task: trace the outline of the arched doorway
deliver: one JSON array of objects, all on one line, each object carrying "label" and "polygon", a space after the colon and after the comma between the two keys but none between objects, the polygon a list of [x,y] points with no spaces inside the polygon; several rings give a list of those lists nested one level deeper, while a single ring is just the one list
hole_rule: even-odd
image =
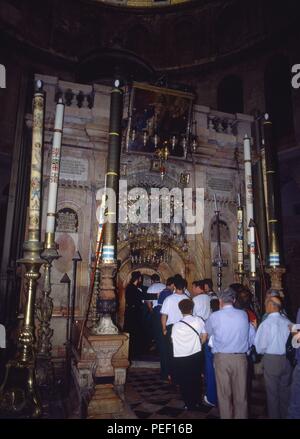
[{"label": "arched doorway", "polygon": [[[186,274],[187,261],[177,252],[173,249],[170,249],[171,254],[171,258],[169,263],[162,262],[158,267],[152,266],[133,266],[129,254],[129,246],[125,243],[119,250],[118,254],[119,266],[117,285],[118,305],[117,320],[118,326],[122,329],[124,325],[125,303],[125,291],[131,277],[132,271],[140,271],[144,278],[143,285],[147,287],[150,285],[150,278],[153,273],[158,274],[162,283],[166,283],[167,279],[177,273],[181,274],[184,278]],[[144,317],[145,325],[143,329],[141,329],[145,335],[145,339],[148,344],[148,349],[137,359],[147,361],[159,361],[158,351],[154,349],[150,350],[153,346],[154,335],[154,331],[146,331],[147,325],[151,325],[151,319],[147,313],[147,308],[145,305],[145,313]],[[151,339],[151,335],[153,335],[152,342],[148,340]]]}]

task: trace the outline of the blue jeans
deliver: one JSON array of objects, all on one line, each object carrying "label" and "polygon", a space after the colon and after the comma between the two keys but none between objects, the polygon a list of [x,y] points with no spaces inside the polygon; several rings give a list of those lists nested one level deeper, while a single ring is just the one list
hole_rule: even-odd
[{"label": "blue jeans", "polygon": [[157,347],[159,351],[160,359],[161,372],[160,373],[162,379],[166,380],[170,374],[170,363],[169,354],[168,341],[167,336],[164,336],[162,331],[161,316],[160,312],[161,306],[156,306],[153,311],[153,321],[154,335]]},{"label": "blue jeans", "polygon": [[288,412],[288,419],[300,419],[300,363],[298,362],[294,369],[292,377],[292,382],[290,392],[290,400]]},{"label": "blue jeans", "polygon": [[205,367],[205,382],[206,396],[209,402],[215,405],[217,405],[217,390],[216,385],[215,372],[213,362],[213,358],[214,356],[211,350],[211,348],[208,344],[208,342],[207,341],[204,345]]}]

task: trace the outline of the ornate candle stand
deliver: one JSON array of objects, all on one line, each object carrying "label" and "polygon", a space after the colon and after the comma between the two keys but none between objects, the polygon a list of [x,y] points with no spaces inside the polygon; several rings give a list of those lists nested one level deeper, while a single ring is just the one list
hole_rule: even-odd
[{"label": "ornate candle stand", "polygon": [[35,357],[34,344],[35,340],[34,329],[34,307],[37,283],[40,276],[40,267],[44,262],[40,257],[40,253],[43,247],[42,242],[36,242],[28,241],[24,243],[24,258],[18,261],[24,265],[26,272],[24,276],[27,283],[26,287],[27,299],[24,315],[23,325],[18,338],[17,354],[14,359],[9,361],[6,367],[6,373],[4,382],[0,390],[0,413],[8,417],[24,418],[39,417],[41,414],[41,407],[36,386],[35,363]]},{"label": "ornate candle stand", "polygon": [[35,352],[34,345],[35,339],[34,316],[37,281],[40,276],[40,268],[44,261],[40,256],[43,246],[40,240],[40,210],[41,188],[42,154],[44,113],[44,97],[42,80],[35,83],[35,92],[33,102],[32,154],[31,161],[28,238],[23,247],[24,251],[24,258],[16,262],[23,264],[25,268],[26,294],[26,302],[22,327],[18,339],[17,351],[14,359],[9,361],[6,367],[5,378],[0,390],[0,412],[4,417],[17,418],[34,418],[41,415],[41,407],[36,386],[35,361]]},{"label": "ornate candle stand", "polygon": [[98,315],[97,304],[99,295],[100,279],[100,275],[101,275],[99,266],[97,266],[95,272],[93,289],[92,296],[91,317],[91,330],[93,333],[96,327],[97,327],[98,319]]},{"label": "ornate candle stand", "polygon": [[263,123],[265,150],[266,186],[267,192],[266,206],[268,226],[268,244],[269,250],[268,267],[266,270],[270,277],[271,283],[271,288],[282,291],[282,278],[286,270],[281,264],[281,260],[279,240],[279,220],[280,216],[277,205],[277,199],[279,196],[276,181],[277,168],[276,163],[276,155],[274,151],[274,147],[272,145],[272,123],[269,118],[269,114],[265,114]]},{"label": "ornate candle stand", "polygon": [[51,354],[52,346],[50,341],[54,331],[50,328],[50,324],[53,308],[53,302],[50,296],[51,290],[51,279],[50,281],[52,261],[59,257],[57,250],[57,246],[55,242],[55,215],[57,202],[61,149],[63,127],[64,111],[65,107],[61,98],[57,102],[56,108],[52,149],[49,183],[47,214],[46,230],[44,248],[42,255],[46,262],[44,266],[45,273],[44,282],[42,293],[37,302],[37,317],[40,322],[40,326],[38,332],[38,361],[37,376],[39,384],[45,384],[48,382],[51,386],[53,383],[53,378],[51,358]]},{"label": "ornate candle stand", "polygon": [[216,258],[214,260],[212,264],[215,267],[217,267],[217,283],[218,291],[221,291],[222,285],[222,275],[223,277],[222,271],[223,267],[227,267],[228,266],[228,262],[223,260],[222,256],[220,227],[220,210],[218,210],[216,197],[214,193],[215,211],[215,212],[217,231],[217,240],[218,254]]},{"label": "ornate candle stand", "polygon": [[[85,325],[86,321],[83,322],[82,330],[78,348],[80,359],[76,366],[75,377],[81,387],[82,378],[87,376],[87,368],[89,372],[89,382],[93,382],[94,390],[87,408],[87,418],[94,418],[113,417],[112,415],[120,414],[123,409],[123,403],[116,390],[124,389],[126,378],[126,370],[129,366],[128,357],[129,338],[128,334],[120,333],[113,322],[112,317],[116,310],[116,291],[115,280],[117,272],[117,205],[116,201],[119,193],[119,181],[123,104],[123,93],[120,87],[120,82],[116,79],[111,94],[109,137],[105,190],[108,196],[114,191],[115,197],[115,203],[108,203],[109,209],[105,210],[107,217],[103,222],[100,214],[99,225],[103,227],[102,241],[99,233],[97,241],[102,243],[101,250],[97,244],[95,274],[91,287],[92,307],[92,326],[89,330]],[[100,380],[106,377],[114,377],[114,384],[102,384]],[[98,313],[100,318],[98,323]]]},{"label": "ornate candle stand", "polygon": [[38,337],[37,344],[37,380],[39,385],[46,384],[53,385],[53,371],[51,359],[51,355],[52,347],[51,340],[53,333],[53,329],[51,329],[50,324],[52,316],[53,306],[53,301],[50,296],[51,292],[51,269],[53,261],[59,258],[57,250],[57,245],[54,241],[54,233],[45,233],[45,239],[44,250],[41,255],[46,262],[44,265],[44,283],[42,292],[36,303],[36,314],[40,324],[40,326],[37,332]]},{"label": "ornate candle stand", "polygon": [[[117,201],[109,207],[103,233],[103,242],[100,266],[100,284],[99,307],[100,320],[98,326],[93,330],[97,335],[114,334],[118,334],[118,329],[114,324],[111,317],[114,313],[116,309],[116,293],[115,280],[117,272],[117,260],[116,256],[117,250],[117,218],[118,214]],[[120,82],[117,78],[111,91],[110,119],[109,130],[109,139],[107,163],[106,181],[105,190],[114,191],[116,201],[119,195],[119,183],[121,144],[123,103],[123,92],[120,86]]]}]

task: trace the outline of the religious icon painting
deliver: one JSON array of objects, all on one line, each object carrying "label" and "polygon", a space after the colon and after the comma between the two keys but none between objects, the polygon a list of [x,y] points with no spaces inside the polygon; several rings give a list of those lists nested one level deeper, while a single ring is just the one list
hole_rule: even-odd
[{"label": "religious icon painting", "polygon": [[130,100],[128,131],[126,138],[126,150],[140,152],[153,153],[155,149],[167,141],[169,143],[170,155],[179,156],[184,156],[183,141],[188,137],[191,124],[192,106],[194,98],[193,94],[177,90],[159,87],[135,82],[132,88]]}]

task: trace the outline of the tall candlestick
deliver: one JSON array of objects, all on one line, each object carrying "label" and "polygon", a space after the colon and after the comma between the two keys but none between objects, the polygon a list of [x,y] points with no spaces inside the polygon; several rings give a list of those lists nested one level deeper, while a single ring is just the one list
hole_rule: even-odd
[{"label": "tall candlestick", "polygon": [[251,231],[250,222],[254,219],[253,200],[252,172],[251,161],[251,155],[250,138],[245,133],[244,142],[244,156],[245,178],[246,212],[246,219],[248,226],[248,233],[247,235],[248,247],[250,255],[250,267],[251,275],[255,276],[256,271],[255,266],[255,236],[254,227]]},{"label": "tall candlestick", "polygon": [[268,226],[269,254],[269,267],[276,267],[280,266],[279,232],[279,217],[280,217],[277,206],[277,198],[278,196],[276,184],[276,156],[274,150],[272,147],[272,124],[267,113],[265,114],[263,124],[264,131],[265,151],[266,186],[267,192],[266,202]]},{"label": "tall candlestick", "polygon": [[[121,146],[122,123],[123,105],[123,92],[120,86],[120,80],[115,80],[111,95],[109,134],[109,144],[107,161],[106,184],[106,189],[113,190],[116,195],[116,199],[107,213],[108,220],[105,224],[103,231],[103,242],[101,263],[100,267],[101,273],[99,309],[100,317],[99,326],[94,330],[98,334],[114,334],[118,333],[118,329],[113,323],[110,316],[115,312],[116,308],[115,291],[116,291],[115,284],[117,269],[117,215],[118,213],[117,200],[119,196],[119,177]],[[144,140],[148,138],[148,133],[144,132]]]},{"label": "tall candlestick", "polygon": [[249,226],[250,244],[249,243],[250,259],[250,268],[251,276],[254,277],[255,277],[256,273],[256,266],[255,247],[255,227],[253,221],[250,221]]},{"label": "tall candlestick", "polygon": [[50,179],[48,199],[47,220],[46,229],[46,233],[54,233],[55,225],[55,219],[57,199],[58,186],[61,151],[62,132],[64,115],[64,105],[61,98],[60,98],[56,106],[56,110],[54,131],[51,162]]},{"label": "tall candlestick", "polygon": [[33,418],[41,415],[41,405],[39,400],[36,386],[35,335],[35,299],[40,268],[44,262],[39,255],[43,247],[40,241],[40,200],[41,196],[43,135],[44,109],[43,81],[38,80],[35,84],[35,90],[33,102],[32,150],[29,201],[29,214],[28,241],[24,241],[24,257],[16,262],[23,264],[25,268],[26,302],[24,309],[24,317],[21,330],[18,337],[17,350],[13,359],[7,363],[5,377],[0,390],[0,410],[2,416],[12,418]]},{"label": "tall candlestick", "polygon": [[249,224],[250,220],[254,218],[253,205],[253,196],[252,177],[251,158],[250,139],[246,134],[244,138],[244,154],[245,176],[245,181],[246,203],[246,209],[247,223]]},{"label": "tall candlestick", "polygon": [[237,210],[237,258],[238,268],[237,273],[239,277],[240,283],[244,282],[243,281],[244,269],[244,230],[243,213],[243,209],[240,205],[240,198],[239,200],[239,206]]},{"label": "tall candlestick", "polygon": [[38,242],[40,239],[40,214],[41,182],[42,158],[43,134],[44,112],[44,95],[42,89],[42,81],[38,80],[36,84],[36,92],[34,96],[33,107],[32,149],[31,166],[30,187],[29,210],[29,216],[28,241],[33,241]]}]

